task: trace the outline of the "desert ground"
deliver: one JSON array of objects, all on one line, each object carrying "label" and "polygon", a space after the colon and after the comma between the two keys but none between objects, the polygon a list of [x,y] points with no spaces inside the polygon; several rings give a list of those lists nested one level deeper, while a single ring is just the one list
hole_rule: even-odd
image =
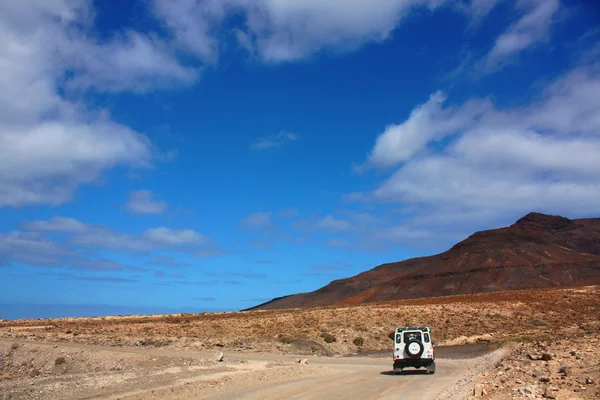
[{"label": "desert ground", "polygon": [[[0,321],[0,399],[289,399],[343,398],[376,399],[466,399],[471,398],[502,399],[525,398],[600,399],[600,286],[576,288],[518,291],[366,304],[357,306],[221,313]],[[436,348],[437,372],[431,376],[419,371],[392,372],[390,333],[398,326],[425,325],[432,327]]]}]

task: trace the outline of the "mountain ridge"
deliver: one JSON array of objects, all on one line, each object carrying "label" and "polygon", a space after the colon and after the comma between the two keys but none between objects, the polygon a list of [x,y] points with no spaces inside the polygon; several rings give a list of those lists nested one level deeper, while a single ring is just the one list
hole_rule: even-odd
[{"label": "mountain ridge", "polygon": [[442,253],[382,264],[351,277],[335,280],[315,291],[284,296],[248,309],[272,309],[351,305],[378,301],[397,300],[450,295],[482,293],[509,290],[600,284],[600,218],[571,219],[560,216],[531,212],[506,227],[477,231]]}]

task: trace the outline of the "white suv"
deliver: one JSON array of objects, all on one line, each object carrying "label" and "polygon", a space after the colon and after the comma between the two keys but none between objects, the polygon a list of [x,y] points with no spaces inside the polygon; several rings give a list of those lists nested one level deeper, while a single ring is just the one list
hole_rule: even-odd
[{"label": "white suv", "polygon": [[430,327],[401,327],[396,329],[394,337],[394,349],[393,353],[394,367],[394,371],[403,371],[404,368],[409,367],[419,368],[426,367],[428,373],[435,373],[435,357]]}]

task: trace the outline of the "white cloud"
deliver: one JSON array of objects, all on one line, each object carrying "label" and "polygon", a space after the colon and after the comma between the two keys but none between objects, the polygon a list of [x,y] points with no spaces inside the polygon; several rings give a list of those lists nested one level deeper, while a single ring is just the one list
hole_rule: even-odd
[{"label": "white cloud", "polygon": [[192,230],[176,230],[162,227],[145,230],[142,234],[141,237],[153,243],[160,244],[166,246],[204,245],[209,242],[209,238]]},{"label": "white cloud", "polygon": [[[600,174],[600,99],[593,94],[600,92],[600,69],[597,63],[574,70],[547,86],[535,102],[516,108],[500,109],[486,100],[474,100],[462,106],[444,108],[438,105],[434,113],[414,113],[399,126],[411,126],[418,123],[422,130],[421,135],[429,139],[424,142],[422,138],[406,135],[396,138],[399,142],[406,140],[406,146],[420,148],[430,145],[432,141],[444,138],[446,142],[429,148],[427,152],[413,152],[409,157],[395,146],[380,149],[375,160],[385,160],[379,165],[390,166],[401,162],[400,168],[373,192],[362,196],[362,200],[396,202],[415,206],[418,211],[404,222],[411,228],[403,232],[403,226],[384,234],[400,236],[425,236],[440,229],[451,228],[456,231],[456,221],[465,221],[459,231],[464,232],[484,219],[490,220],[511,219],[531,211],[540,211],[575,217],[600,213],[600,183],[597,178]],[[477,119],[462,118],[472,114],[473,104],[486,104],[486,107],[474,107],[479,110]],[[451,125],[452,129],[439,128]],[[389,135],[387,130],[382,135]]]},{"label": "white cloud", "polygon": [[553,17],[560,8],[559,0],[519,0],[517,3],[517,10],[524,10],[525,14],[496,39],[494,46],[486,58],[486,68],[488,72],[492,72],[505,66],[512,61],[515,55],[529,48],[544,42],[548,40]]},{"label": "white cloud", "polygon": [[276,148],[281,146],[288,142],[294,142],[298,140],[298,135],[292,133],[286,132],[280,132],[280,133],[268,136],[259,137],[252,142],[251,148],[258,150],[262,150],[267,149]]},{"label": "white cloud", "polygon": [[443,108],[442,104],[446,99],[443,93],[437,92],[432,94],[426,103],[414,109],[407,120],[400,124],[389,125],[382,134],[377,137],[375,145],[368,158],[367,163],[355,168],[359,170],[371,167],[389,168],[406,161],[425,148],[430,142],[441,139],[470,124],[475,124],[477,119],[490,105],[485,101],[476,101],[468,104],[457,110]]},{"label": "white cloud", "polygon": [[[433,11],[444,5],[450,5],[456,11],[479,20],[489,12],[498,0],[483,1],[479,0],[463,3],[446,0],[378,0],[376,8],[369,2],[361,0],[207,0],[199,2],[192,0],[153,0],[153,11],[171,33],[178,48],[189,52],[205,60],[215,60],[219,51],[218,38],[230,36],[253,55],[266,62],[278,62],[299,60],[324,50],[338,51],[350,51],[370,42],[381,42],[390,37],[391,33],[413,9],[423,9]],[[246,17],[243,26],[225,30],[222,23],[231,15]]]},{"label": "white cloud", "polygon": [[30,221],[21,224],[21,228],[35,232],[55,232],[72,234],[65,240],[68,244],[91,249],[101,249],[137,253],[146,253],[159,250],[167,250],[186,253],[198,257],[212,256],[224,252],[208,237],[192,230],[178,230],[162,227],[148,229],[137,235],[126,234],[114,231],[105,226],[86,224],[70,218],[56,217],[50,220]]},{"label": "white cloud", "polygon": [[166,211],[167,207],[167,203],[163,201],[157,201],[153,200],[153,193],[149,190],[140,190],[131,192],[129,196],[129,200],[126,207],[129,211],[135,214],[160,214]]},{"label": "white cloud", "polygon": [[257,51],[265,61],[282,61],[297,60],[324,49],[343,50],[352,50],[369,41],[381,41],[386,39],[397,24],[412,7],[424,5],[433,8],[441,1],[416,0],[412,1],[400,0],[380,0],[375,8],[370,3],[358,0],[307,0],[303,1],[287,0],[264,0],[248,8],[247,33],[251,38]]},{"label": "white cloud", "polygon": [[174,43],[179,49],[187,51],[205,60],[214,61],[218,55],[219,44],[214,31],[222,21],[228,11],[235,5],[235,1],[227,0],[206,0],[202,1],[190,0],[151,0],[151,7],[153,12],[172,33]]},{"label": "white cloud", "polygon": [[[100,92],[131,91],[141,93],[160,88],[192,84],[198,78],[199,69],[194,65],[218,61],[219,45],[231,39],[243,40],[241,44],[264,61],[281,61],[302,59],[322,50],[344,51],[357,48],[366,43],[385,40],[396,26],[415,8],[434,10],[449,3],[456,11],[478,18],[490,11],[489,5],[476,0],[461,6],[446,0],[381,0],[375,8],[370,3],[357,0],[257,0],[154,0],[148,6],[169,35],[124,29],[103,37],[95,34],[93,2],[88,0],[49,0],[33,8],[28,2],[6,1],[0,3],[0,104],[0,178],[0,207],[47,204],[58,205],[70,201],[78,187],[98,180],[105,171],[120,166],[149,166],[156,158],[156,152],[146,136],[113,121],[104,109],[92,111],[85,101],[85,91]],[[273,136],[260,138],[251,146],[256,149],[272,148],[297,139],[295,134],[283,132]],[[229,30],[232,16],[242,16],[242,26]],[[182,59],[196,64],[183,64]]]},{"label": "white cloud", "polygon": [[57,266],[62,264],[65,259],[75,256],[74,252],[47,238],[42,234],[35,232],[10,232],[5,234],[0,233],[0,264],[12,261],[38,266]]},{"label": "white cloud", "polygon": [[0,206],[16,206],[40,204],[58,205],[70,200],[78,185],[95,181],[104,170],[125,164],[140,167],[149,165],[152,155],[151,145],[146,137],[123,126],[107,121],[98,120],[87,124],[73,121],[37,122],[31,124],[15,125],[0,124],[0,157],[3,161],[0,165]]},{"label": "white cloud", "polygon": [[70,64],[74,69],[74,75],[68,82],[69,88],[76,89],[93,88],[98,91],[117,92],[128,90],[136,92],[145,92],[159,88],[193,84],[199,76],[199,69],[181,65],[169,49],[169,45],[159,38],[133,31],[128,31],[104,44],[99,44],[81,41],[71,42],[65,52],[69,58]]},{"label": "white cloud", "polygon": [[104,42],[94,39],[91,1],[49,0],[33,7],[28,2],[4,1],[0,5],[0,109],[0,207],[44,204],[57,205],[69,201],[79,185],[96,181],[104,171],[121,165],[146,166],[150,164],[155,152],[147,137],[111,120],[103,110],[92,113],[72,90],[92,87],[101,91],[130,90],[139,91],[174,81],[190,82],[195,77],[195,71],[179,65],[166,45],[159,40],[134,31]]},{"label": "white cloud", "polygon": [[28,231],[41,232],[73,233],[78,233],[87,231],[90,226],[73,218],[61,217],[54,217],[49,220],[23,221],[20,225],[21,228]]}]

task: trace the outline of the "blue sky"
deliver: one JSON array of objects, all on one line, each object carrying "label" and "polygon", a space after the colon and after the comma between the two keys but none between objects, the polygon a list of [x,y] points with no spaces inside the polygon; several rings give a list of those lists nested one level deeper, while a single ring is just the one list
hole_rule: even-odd
[{"label": "blue sky", "polygon": [[34,6],[21,1],[3,2],[0,6],[0,217],[0,313],[4,318],[242,309],[281,295],[314,290],[336,279],[351,276],[382,263],[441,252],[476,230],[508,225],[532,210],[576,218],[600,215],[600,9],[589,1],[527,0],[381,0],[376,8],[366,1],[187,0],[119,1],[52,0]]}]

